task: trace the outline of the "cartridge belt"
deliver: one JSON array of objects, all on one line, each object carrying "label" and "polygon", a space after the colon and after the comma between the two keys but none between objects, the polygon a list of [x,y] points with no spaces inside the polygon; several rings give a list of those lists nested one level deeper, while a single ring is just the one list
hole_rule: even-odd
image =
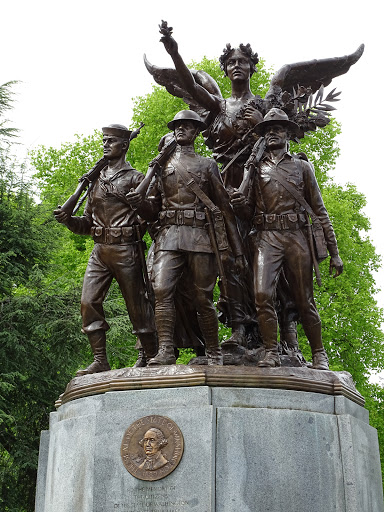
[{"label": "cartridge belt", "polygon": [[305,226],[307,222],[304,213],[294,214],[259,214],[255,215],[253,219],[253,223],[254,227],[258,230],[287,230],[292,231],[300,229]]},{"label": "cartridge belt", "polygon": [[110,244],[135,243],[134,231],[132,227],[113,227],[109,228],[96,226],[91,228],[91,234],[93,238],[95,243]]},{"label": "cartridge belt", "polygon": [[195,227],[204,227],[206,223],[206,217],[204,212],[202,211],[191,209],[184,210],[164,210],[159,213],[159,221],[161,226],[168,225],[183,225]]}]

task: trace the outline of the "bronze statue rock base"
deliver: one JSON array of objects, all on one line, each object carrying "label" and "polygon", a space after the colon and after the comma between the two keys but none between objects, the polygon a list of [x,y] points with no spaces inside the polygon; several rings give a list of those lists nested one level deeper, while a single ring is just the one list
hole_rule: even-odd
[{"label": "bronze statue rock base", "polygon": [[[227,366],[232,365],[256,366],[265,356],[265,347],[260,347],[252,349],[248,349],[236,343],[230,343],[226,342],[221,345],[221,349],[223,357],[223,364]],[[311,363],[306,363],[300,351],[295,354],[293,350],[290,355],[283,354],[279,352],[280,362],[282,367],[311,367]],[[206,356],[199,356],[192,359],[187,365],[207,365],[207,360]]]}]

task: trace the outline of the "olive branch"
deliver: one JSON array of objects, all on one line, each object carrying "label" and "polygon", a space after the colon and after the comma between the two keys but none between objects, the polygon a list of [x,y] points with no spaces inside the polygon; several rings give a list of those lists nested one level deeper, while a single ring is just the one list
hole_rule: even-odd
[{"label": "olive branch", "polygon": [[322,84],[315,97],[310,87],[308,88],[298,85],[296,91],[294,87],[293,89],[294,110],[300,114],[305,113],[308,117],[313,113],[322,114],[328,116],[330,111],[336,110],[336,108],[328,103],[332,102],[341,101],[338,97],[342,92],[335,92],[336,88],[329,92],[323,101],[324,91],[324,85]]}]

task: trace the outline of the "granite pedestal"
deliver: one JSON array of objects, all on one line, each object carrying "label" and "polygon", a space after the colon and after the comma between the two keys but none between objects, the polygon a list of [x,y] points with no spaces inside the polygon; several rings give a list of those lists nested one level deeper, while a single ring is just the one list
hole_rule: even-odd
[{"label": "granite pedestal", "polygon": [[[155,388],[118,390],[108,389],[97,393],[85,392],[85,396],[67,395],[56,412],[52,413],[49,431],[42,433],[36,503],[36,512],[332,512],[384,512],[378,443],[376,430],[369,426],[368,413],[358,402],[342,394],[276,388],[270,387],[228,386],[199,384]],[[125,430],[135,421],[150,415],[160,415],[172,419],[181,430],[184,438],[184,454],[177,468],[163,479],[152,482],[137,479],[126,470],[121,459],[120,449]]]}]

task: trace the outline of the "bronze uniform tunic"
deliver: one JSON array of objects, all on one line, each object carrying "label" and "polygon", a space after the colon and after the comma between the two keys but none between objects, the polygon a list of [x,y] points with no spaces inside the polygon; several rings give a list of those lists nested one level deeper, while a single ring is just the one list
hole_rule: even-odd
[{"label": "bronze uniform tunic", "polygon": [[142,174],[132,168],[128,162],[124,167],[108,178],[103,170],[90,191],[83,217],[72,217],[68,225],[71,230],[78,234],[91,234],[95,242],[84,277],[81,304],[81,310],[83,325],[83,332],[87,333],[101,329],[108,331],[109,327],[106,321],[102,305],[113,278],[117,280],[125,301],[135,334],[146,333],[151,333],[155,331],[153,310],[145,295],[145,290],[138,251],[132,226],[138,223],[141,227],[141,232],[145,231],[145,222],[139,218],[134,210],[129,206],[110,193],[114,189],[125,194],[129,192],[132,188],[136,188],[143,178]]},{"label": "bronze uniform tunic", "polygon": [[[155,241],[155,254],[153,266],[153,278],[156,307],[156,321],[159,333],[161,316],[161,329],[164,329],[165,323],[171,322],[171,314],[174,309],[174,299],[176,287],[180,279],[187,279],[190,284],[190,299],[201,318],[209,318],[208,325],[217,324],[216,314],[212,299],[213,290],[217,276],[216,260],[209,238],[204,211],[205,206],[187,186],[177,170],[179,166],[185,166],[196,182],[212,201],[219,207],[223,214],[229,242],[235,255],[242,255],[241,239],[238,233],[234,215],[216,163],[212,160],[195,154],[193,147],[177,147],[175,152],[161,171],[149,192],[146,202],[148,219],[157,213],[160,225],[160,229]],[[145,204],[140,209],[140,215],[145,216]],[[174,328],[170,325],[167,336]]]},{"label": "bronze uniform tunic", "polygon": [[[235,255],[242,254],[242,246],[237,230],[235,218],[230,204],[228,195],[223,185],[217,165],[212,159],[205,158],[198,155],[190,148],[177,149],[161,173],[161,182],[158,180],[148,193],[157,199],[157,202],[161,229],[156,241],[155,251],[164,250],[175,250],[211,253],[213,252],[207,230],[205,226],[206,222],[204,211],[205,206],[187,186],[177,171],[178,164],[184,166],[192,176],[194,180],[205,193],[222,212],[224,217],[228,238]],[[179,221],[176,219],[179,214]]]},{"label": "bronze uniform tunic", "polygon": [[322,199],[320,191],[311,164],[305,161],[297,160],[287,153],[275,164],[267,155],[263,159],[258,170],[248,200],[254,213],[254,229],[251,236],[254,256],[255,300],[260,324],[270,321],[276,321],[276,314],[273,305],[277,278],[283,267],[304,327],[312,326],[320,322],[313,296],[313,280],[312,259],[306,235],[304,208],[297,201],[273,176],[277,172],[305,198],[322,224],[329,252],[333,255],[338,254],[337,245],[332,225]]}]

